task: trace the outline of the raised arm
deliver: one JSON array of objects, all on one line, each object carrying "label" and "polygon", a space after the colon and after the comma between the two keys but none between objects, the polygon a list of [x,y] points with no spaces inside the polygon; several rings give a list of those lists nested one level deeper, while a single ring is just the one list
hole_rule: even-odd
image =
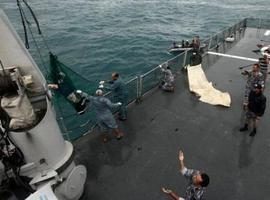
[{"label": "raised arm", "polygon": [[184,154],[182,150],[180,150],[179,153],[180,169],[181,174],[187,178],[190,178],[195,171],[196,170],[191,169],[187,169],[187,168],[184,163]]},{"label": "raised arm", "polygon": [[120,86],[120,82],[118,81],[112,81],[112,83],[109,82],[109,84],[104,84],[104,88],[108,90],[112,90],[110,91],[114,90]]},{"label": "raised arm", "polygon": [[180,169],[181,172],[186,168],[184,164],[184,154],[182,150],[180,150],[179,153]]}]

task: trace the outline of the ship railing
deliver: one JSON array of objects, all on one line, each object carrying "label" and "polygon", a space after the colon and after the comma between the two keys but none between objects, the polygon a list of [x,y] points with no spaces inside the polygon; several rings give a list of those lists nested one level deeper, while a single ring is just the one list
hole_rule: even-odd
[{"label": "ship railing", "polygon": [[[182,69],[191,62],[191,55],[192,51],[188,50],[157,66],[150,70],[145,73],[135,77],[126,82],[126,87],[128,91],[128,101],[129,105],[136,103],[140,103],[147,94],[156,89],[159,84],[163,79],[164,75],[161,71],[159,66],[170,66],[174,74],[179,74]],[[245,31],[243,30],[247,27],[262,28],[270,28],[270,20],[263,20],[259,19],[247,18],[232,26],[223,30],[208,38],[201,42],[207,46],[201,51],[204,53],[208,51],[224,52],[230,48],[238,42],[243,36]],[[78,138],[90,132],[95,128],[97,123],[95,115],[93,109],[89,109],[88,112],[81,116],[77,116],[79,119],[79,124],[74,123],[74,115],[67,116],[59,118],[60,125],[63,132],[64,137],[69,140],[73,140]],[[208,66],[214,63],[219,58],[216,56],[208,56],[207,59],[203,59],[203,66]],[[108,92],[105,96],[109,98],[112,102],[116,102],[117,98],[112,94],[114,93]],[[228,37],[232,36],[232,34],[236,41],[233,43],[226,43],[225,40]],[[207,54],[203,54],[203,56],[207,56]],[[118,112],[115,109],[114,112]]]},{"label": "ship railing", "polygon": [[245,19],[235,24],[234,25],[224,29],[219,32],[218,32],[210,37],[204,40],[203,43],[206,44],[206,50],[212,49],[218,46],[219,44],[224,43],[225,39],[228,37],[233,36],[233,37],[237,36],[237,33],[241,32],[246,26],[246,20],[248,19]]},{"label": "ship railing", "polygon": [[[126,82],[126,87],[128,91],[128,102],[129,106],[136,103],[140,103],[143,99],[143,97],[149,93],[153,89],[157,88],[158,84],[163,80],[164,76],[160,69],[159,65],[158,65],[152,69],[141,75],[135,77]],[[58,121],[64,137],[68,140],[74,140],[84,135],[93,131],[97,124],[96,118],[93,109],[91,109],[91,103],[90,107],[86,113],[82,115],[76,115],[72,114],[64,116],[59,116]],[[168,60],[160,65],[165,66],[169,66],[175,74],[180,71],[182,67],[189,63],[188,51],[186,51]],[[104,95],[108,98],[113,102],[117,102],[118,100],[111,91]],[[114,114],[118,110],[113,110]],[[61,113],[65,113],[65,111],[61,111]]]}]

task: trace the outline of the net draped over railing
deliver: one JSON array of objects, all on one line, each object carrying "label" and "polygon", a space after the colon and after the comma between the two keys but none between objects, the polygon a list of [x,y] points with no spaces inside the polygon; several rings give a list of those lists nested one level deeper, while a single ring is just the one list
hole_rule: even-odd
[{"label": "net draped over railing", "polygon": [[[64,98],[59,95],[55,95],[54,103],[58,121],[64,136],[68,140],[74,140],[90,132],[96,125],[96,117],[91,106],[85,114],[81,115],[74,114],[74,111],[68,102],[64,100]],[[219,32],[216,34],[201,42],[201,44],[205,44],[205,47],[201,50],[202,54],[208,51],[224,52],[231,47],[236,43],[228,43],[224,42],[227,37],[233,36],[238,41],[243,36],[245,27],[260,28],[270,28],[270,20],[248,18],[243,20],[236,24]],[[146,93],[157,87],[164,77],[164,75],[161,71],[158,64],[156,67],[141,75],[137,76],[126,82],[126,87],[128,91],[128,103],[132,103],[137,101],[141,101]],[[165,66],[169,66],[175,74],[191,62],[192,49],[184,52],[165,62],[159,65]],[[72,73],[63,65],[62,67],[66,70],[65,73],[69,73],[73,82],[80,83],[77,88],[84,88],[87,93],[87,85],[92,84],[86,81],[88,80],[81,81],[77,75]],[[217,58],[213,56],[212,58],[203,59],[203,65],[215,62]],[[113,102],[115,102],[114,96],[110,92],[105,95]],[[118,110],[114,110],[115,113]]]}]

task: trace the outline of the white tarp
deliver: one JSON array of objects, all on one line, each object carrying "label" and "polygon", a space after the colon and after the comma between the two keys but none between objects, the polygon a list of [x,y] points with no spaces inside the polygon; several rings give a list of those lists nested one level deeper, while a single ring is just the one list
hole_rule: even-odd
[{"label": "white tarp", "polygon": [[231,101],[230,95],[226,92],[222,92],[214,88],[211,82],[208,81],[203,70],[202,69],[201,65],[196,65],[198,66],[188,66],[187,71],[188,69],[188,73],[189,87],[190,91],[193,92],[200,97],[199,99],[200,101],[214,105],[221,105],[226,107],[230,107]]},{"label": "white tarp", "polygon": [[10,129],[15,129],[26,128],[30,126],[35,122],[36,118],[36,116],[33,108],[29,100],[25,94],[24,95],[20,95],[12,97],[3,97],[1,101],[1,105],[4,110],[5,110],[11,119],[10,124]]}]

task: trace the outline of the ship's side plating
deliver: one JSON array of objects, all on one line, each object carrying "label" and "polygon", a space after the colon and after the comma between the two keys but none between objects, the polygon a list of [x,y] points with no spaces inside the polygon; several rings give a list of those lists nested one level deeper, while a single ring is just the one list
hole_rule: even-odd
[{"label": "ship's side plating", "polygon": [[86,170],[84,166],[76,166],[73,160],[73,147],[71,143],[63,139],[58,125],[55,119],[55,114],[50,99],[50,95],[47,89],[46,81],[36,64],[24,46],[18,35],[12,27],[6,15],[0,9],[0,31],[1,35],[0,40],[0,56],[3,66],[0,70],[0,75],[10,77],[13,82],[17,84],[17,94],[7,98],[7,105],[14,103],[14,99],[19,98],[21,103],[30,102],[29,106],[33,111],[33,123],[19,127],[10,127],[9,135],[17,146],[21,149],[26,164],[20,167],[20,175],[27,176],[31,178],[30,184],[33,189],[38,189],[46,183],[57,184],[55,191],[56,195],[59,199],[77,199],[82,195],[84,184],[86,177]]}]

